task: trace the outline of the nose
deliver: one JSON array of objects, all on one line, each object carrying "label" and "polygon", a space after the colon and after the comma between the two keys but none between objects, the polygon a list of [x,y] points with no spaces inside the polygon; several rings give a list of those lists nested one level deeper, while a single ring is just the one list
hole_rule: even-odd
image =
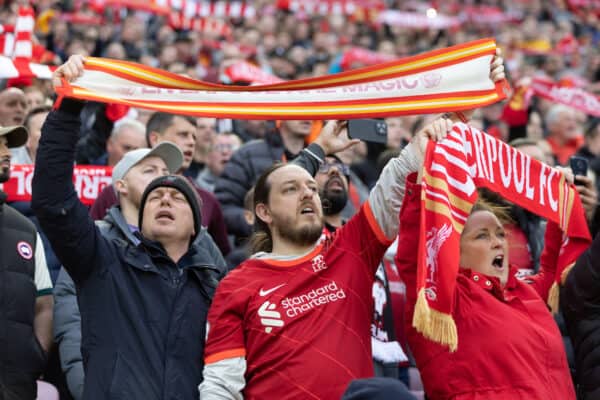
[{"label": "nose", "polygon": [[161,197],[161,205],[170,205],[171,198],[171,194],[169,192],[165,192]]},{"label": "nose", "polygon": [[303,188],[302,195],[302,199],[309,199],[313,197],[314,193],[314,191],[308,185],[304,185]]},{"label": "nose", "polygon": [[187,146],[192,148],[195,147],[196,143],[196,139],[194,135],[190,135],[188,138],[187,142]]},{"label": "nose", "polygon": [[504,244],[505,238],[501,236],[494,234],[492,244],[493,248],[500,248]]},{"label": "nose", "polygon": [[341,176],[341,172],[339,166],[335,165],[334,166],[330,166],[329,170],[328,175],[333,176]]}]

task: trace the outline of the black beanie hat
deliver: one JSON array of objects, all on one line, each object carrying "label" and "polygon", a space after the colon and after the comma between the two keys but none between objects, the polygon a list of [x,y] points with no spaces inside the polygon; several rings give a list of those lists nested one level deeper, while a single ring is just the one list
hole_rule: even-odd
[{"label": "black beanie hat", "polygon": [[192,211],[194,220],[194,229],[195,233],[194,238],[200,233],[201,227],[201,216],[199,200],[194,188],[187,182],[186,178],[173,175],[168,175],[155,178],[146,188],[141,199],[139,213],[139,230],[142,231],[143,215],[143,211],[148,195],[154,190],[159,187],[169,187],[174,188],[184,195]]}]

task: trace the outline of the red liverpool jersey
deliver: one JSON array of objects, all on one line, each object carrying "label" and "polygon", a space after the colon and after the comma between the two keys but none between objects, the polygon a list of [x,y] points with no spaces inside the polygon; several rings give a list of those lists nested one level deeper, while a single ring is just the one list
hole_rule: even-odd
[{"label": "red liverpool jersey", "polygon": [[332,236],[319,243],[313,251],[300,258],[287,261],[264,258],[248,260],[230,273],[218,286],[208,318],[210,326],[205,353],[206,365],[228,358],[245,356],[247,362],[245,399],[339,399],[351,380],[373,376],[370,327],[373,314],[372,286],[376,269],[390,242],[380,229],[367,202],[359,212]]}]

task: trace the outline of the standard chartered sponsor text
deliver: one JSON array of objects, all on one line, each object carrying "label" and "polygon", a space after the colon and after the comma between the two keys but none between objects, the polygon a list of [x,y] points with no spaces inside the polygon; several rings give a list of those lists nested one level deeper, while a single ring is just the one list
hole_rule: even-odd
[{"label": "standard chartered sponsor text", "polygon": [[292,297],[287,297],[280,302],[288,317],[293,318],[314,308],[346,298],[346,295],[343,289],[338,287],[336,282],[335,281],[312,290],[307,293]]}]

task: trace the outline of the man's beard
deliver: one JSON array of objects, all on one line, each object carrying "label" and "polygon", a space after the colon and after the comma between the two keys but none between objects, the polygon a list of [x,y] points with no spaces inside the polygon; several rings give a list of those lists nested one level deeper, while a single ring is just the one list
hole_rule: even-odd
[{"label": "man's beard", "polygon": [[322,206],[324,215],[328,216],[337,215],[343,210],[347,203],[348,199],[348,194],[346,190],[341,190],[337,189],[333,190],[329,188],[329,180],[320,194],[322,201]]},{"label": "man's beard", "polygon": [[3,183],[9,180],[10,176],[10,167],[6,168],[4,167],[0,167],[0,183]]},{"label": "man's beard", "polygon": [[278,221],[274,219],[274,225],[277,229],[281,238],[285,239],[295,244],[304,246],[313,244],[318,240],[322,233],[323,229],[323,221],[321,220],[316,223],[305,224],[299,227],[290,219],[286,219]]}]

